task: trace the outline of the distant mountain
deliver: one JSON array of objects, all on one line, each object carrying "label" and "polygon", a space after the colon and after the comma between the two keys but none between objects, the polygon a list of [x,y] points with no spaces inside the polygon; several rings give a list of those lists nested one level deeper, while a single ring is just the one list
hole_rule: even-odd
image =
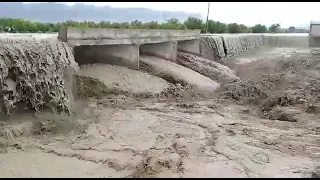
[{"label": "distant mountain", "polygon": [[65,20],[84,21],[92,21],[97,22],[102,21],[125,22],[130,22],[135,20],[139,20],[143,22],[156,21],[161,22],[167,19],[172,18],[176,18],[180,20],[184,20],[191,16],[201,18],[201,14],[190,13],[178,11],[177,12],[163,11],[158,11],[150,9],[144,8],[115,8],[108,6],[99,7],[91,5],[86,5],[82,3],[78,3],[71,6],[59,3],[50,2],[44,3],[33,3],[27,4],[20,2],[0,2],[0,17],[17,18],[21,18],[34,21],[43,22],[49,22],[53,23],[67,21]]}]

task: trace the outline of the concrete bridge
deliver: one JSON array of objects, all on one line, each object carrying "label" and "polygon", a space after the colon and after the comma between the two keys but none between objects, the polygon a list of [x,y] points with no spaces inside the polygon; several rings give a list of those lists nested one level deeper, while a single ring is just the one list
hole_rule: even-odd
[{"label": "concrete bridge", "polygon": [[127,29],[113,29],[91,28],[76,28],[64,27],[59,30],[58,38],[60,41],[67,42],[70,46],[74,47],[75,60],[80,64],[95,63],[105,63],[126,66],[135,69],[139,69],[139,58],[140,54],[156,56],[174,62],[176,61],[177,50],[198,54],[200,53],[199,45],[200,41],[200,30],[155,30],[135,29],[131,30]]}]

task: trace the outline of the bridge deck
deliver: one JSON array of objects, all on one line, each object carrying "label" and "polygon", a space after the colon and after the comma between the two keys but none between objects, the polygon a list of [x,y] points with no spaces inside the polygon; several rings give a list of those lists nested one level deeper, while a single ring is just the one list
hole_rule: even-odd
[{"label": "bridge deck", "polygon": [[58,39],[65,42],[72,46],[87,45],[106,45],[129,44],[138,44],[136,45],[145,44],[158,43],[172,41],[180,41],[200,39],[200,30],[157,30],[135,29],[119,29],[87,28],[78,28],[62,27],[59,32]]}]

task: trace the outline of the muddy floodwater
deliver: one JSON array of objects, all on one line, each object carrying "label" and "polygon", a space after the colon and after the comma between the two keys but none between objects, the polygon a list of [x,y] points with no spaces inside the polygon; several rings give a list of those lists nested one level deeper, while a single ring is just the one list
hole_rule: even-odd
[{"label": "muddy floodwater", "polygon": [[[96,74],[93,66],[80,67],[80,75],[98,79],[102,85],[91,79],[86,79],[86,83],[81,85],[79,92],[82,96],[75,99],[73,106],[75,110],[70,117],[43,113],[35,115],[17,114],[1,124],[1,133],[5,138],[0,143],[0,177],[217,177],[319,177],[320,139],[319,107],[320,77],[320,54],[311,53],[311,49],[297,48],[269,48],[246,54],[238,58],[225,59],[223,67],[203,59],[198,60],[190,55],[180,54],[180,65],[173,68],[164,68],[170,65],[165,63],[152,78],[148,73],[149,68],[134,72],[123,67],[112,67],[107,65],[99,67],[104,74]],[[178,83],[195,87],[218,88],[214,93],[198,95],[197,88],[193,91],[181,87]],[[176,73],[175,69],[185,70],[181,67],[187,67],[193,70],[195,75],[191,77]],[[143,57],[147,67],[151,68],[154,60]],[[101,93],[87,94],[92,92],[85,86],[90,86]],[[117,93],[107,92],[104,88],[114,90],[118,88]],[[163,69],[170,69],[170,73],[163,72]],[[168,83],[176,84],[173,89]],[[196,77],[201,78],[198,85]]]}]

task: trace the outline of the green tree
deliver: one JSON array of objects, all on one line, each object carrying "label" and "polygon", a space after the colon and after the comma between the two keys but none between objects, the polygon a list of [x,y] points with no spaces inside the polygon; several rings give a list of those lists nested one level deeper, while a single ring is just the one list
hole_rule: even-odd
[{"label": "green tree", "polygon": [[222,23],[218,21],[216,24],[217,24],[218,28],[218,29],[217,33],[221,34],[222,33],[227,33],[227,31],[228,29],[226,24],[224,23]]},{"label": "green tree", "polygon": [[248,27],[243,24],[241,24],[239,25],[240,29],[240,32],[243,33],[249,33],[250,31]]},{"label": "green tree", "polygon": [[132,20],[131,25],[134,29],[135,28],[139,29],[139,26],[141,29],[142,25],[142,22],[137,20],[133,21]]},{"label": "green tree", "polygon": [[251,26],[252,33],[266,33],[267,31],[267,27],[263,25],[259,24],[256,25],[252,27]]},{"label": "green tree", "polygon": [[188,18],[184,23],[185,27],[188,29],[202,29],[204,28],[203,24],[204,25],[203,21],[200,19],[193,17],[188,17]]},{"label": "green tree", "polygon": [[163,29],[184,29],[184,25],[180,23],[178,19],[176,18],[172,18],[170,19],[169,19],[164,23],[161,24],[160,28]]},{"label": "green tree", "polygon": [[213,34],[218,33],[226,33],[227,31],[227,25],[218,21],[208,20],[208,32]]},{"label": "green tree", "polygon": [[241,33],[241,31],[240,26],[236,23],[230,23],[232,24],[228,24],[228,33]]},{"label": "green tree", "polygon": [[[204,33],[206,24],[200,18],[190,17],[182,23],[176,18],[169,19],[165,22],[159,23],[155,21],[149,22],[144,23],[138,20],[130,22],[116,22],[102,21],[97,23],[92,21],[87,21],[79,22],[71,20],[59,23],[42,23],[29,21],[21,19],[4,18],[0,18],[0,31],[11,32],[29,33],[44,32],[58,32],[61,26],[77,27],[88,28],[117,28],[150,29],[201,29],[201,32]],[[267,29],[264,25],[258,24],[253,27],[249,28],[242,24],[232,23],[227,25],[227,24],[217,21],[212,20],[208,20],[208,33],[251,33],[249,32],[257,33],[262,33],[267,31]],[[275,24],[275,25],[269,28],[269,31],[274,31],[274,27],[280,29],[280,25]]]},{"label": "green tree", "polygon": [[218,29],[217,23],[216,22],[212,20],[208,20],[208,32],[212,34],[217,33]]},{"label": "green tree", "polygon": [[120,24],[120,27],[126,29],[127,29],[131,28],[131,24],[127,22],[124,22]]},{"label": "green tree", "polygon": [[152,22],[147,23],[147,28],[150,29],[158,29],[159,27],[158,23],[156,21],[152,21]]},{"label": "green tree", "polygon": [[[114,22],[116,23],[112,23],[109,27],[110,28],[122,28],[121,25],[121,23],[120,23]],[[132,27],[136,28],[140,28],[139,27],[138,25],[136,25]]]},{"label": "green tree", "polygon": [[277,33],[280,32],[281,28],[280,24],[272,24],[269,28],[269,32],[273,33]]},{"label": "green tree", "polygon": [[[111,23],[108,21],[100,21],[98,24],[99,27],[102,28],[106,28],[111,26]],[[130,24],[130,26],[131,26],[131,25]]]}]

